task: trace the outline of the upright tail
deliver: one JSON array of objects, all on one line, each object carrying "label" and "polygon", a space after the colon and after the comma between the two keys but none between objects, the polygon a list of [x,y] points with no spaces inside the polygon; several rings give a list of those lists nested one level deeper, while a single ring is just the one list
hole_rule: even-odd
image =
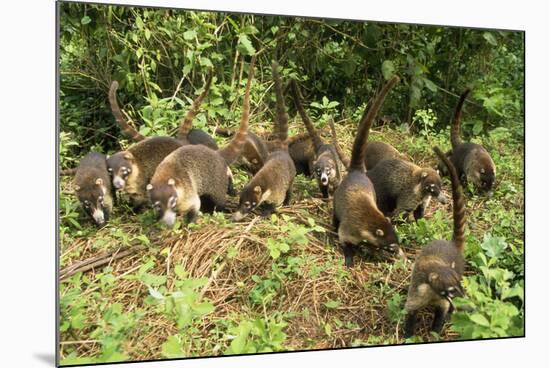
[{"label": "upright tail", "polygon": [[119,86],[118,82],[114,80],[111,84],[109,92],[109,101],[111,108],[113,114],[115,118],[117,123],[121,129],[124,135],[130,139],[137,142],[145,139],[146,137],[140,134],[136,129],[129,125],[124,117],[120,108],[117,101],[116,93]]},{"label": "upright tail", "polygon": [[337,135],[335,127],[333,118],[331,116],[329,119],[329,123],[332,135],[332,141],[336,151],[339,157],[341,162],[343,163],[346,168],[348,168],[350,163],[350,160],[341,149],[337,139]]},{"label": "upright tail", "polygon": [[452,148],[454,149],[462,143],[460,135],[460,126],[461,114],[464,103],[471,90],[467,88],[462,94],[456,107],[453,120],[451,127],[451,140]]},{"label": "upright tail", "polygon": [[461,250],[463,250],[465,241],[464,239],[465,223],[465,201],[462,188],[456,169],[447,156],[437,146],[433,148],[439,158],[446,166],[450,174],[452,187],[453,205],[453,216],[454,224],[453,239],[457,247]]},{"label": "upright tail", "polygon": [[358,170],[364,172],[366,171],[365,166],[365,155],[369,132],[371,124],[381,107],[389,91],[399,80],[398,76],[394,75],[384,86],[379,94],[378,94],[369,110],[364,113],[358,128],[352,150],[352,154],[348,171]]},{"label": "upright tail", "polygon": [[207,78],[204,88],[203,92],[194,100],[190,108],[187,112],[185,116],[182,120],[178,131],[177,138],[179,140],[184,141],[186,140],[190,130],[192,129],[192,123],[195,116],[203,100],[206,96],[208,94],[213,76],[213,71],[211,70]]},{"label": "upright tail", "polygon": [[322,140],[308,116],[301,102],[302,98],[300,91],[295,81],[292,79],[291,85],[291,89],[296,107],[308,132],[312,139],[314,146],[316,152],[320,146],[324,144]]},{"label": "upright tail", "polygon": [[272,75],[274,82],[276,97],[276,114],[274,134],[278,140],[278,145],[283,149],[287,149],[288,145],[287,139],[288,137],[288,116],[286,111],[280,77],[278,70],[279,66],[277,62],[273,61],[272,66]]},{"label": "upright tail", "polygon": [[250,114],[250,89],[254,73],[254,68],[256,57],[253,56],[249,65],[248,78],[245,91],[242,114],[239,129],[227,146],[219,151],[220,154],[225,160],[228,165],[230,164],[238,158],[241,152],[247,137],[248,125]]}]

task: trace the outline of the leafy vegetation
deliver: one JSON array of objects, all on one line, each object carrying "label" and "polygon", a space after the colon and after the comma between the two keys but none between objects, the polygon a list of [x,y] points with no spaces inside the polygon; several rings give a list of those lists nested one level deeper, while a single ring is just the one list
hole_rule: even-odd
[{"label": "leafy vegetation", "polygon": [[[403,80],[387,98],[382,116],[371,132],[371,139],[387,141],[420,165],[435,167],[432,146],[449,147],[449,121],[459,94],[467,86],[474,88],[463,115],[464,137],[489,148],[497,167],[497,186],[491,199],[468,189],[466,247],[467,271],[463,281],[467,296],[455,300],[455,313],[441,336],[428,333],[431,317],[422,313],[418,336],[404,342],[400,330],[413,258],[432,239],[450,239],[452,232],[451,207],[432,203],[421,221],[399,223],[396,229],[409,261],[388,262],[364,253],[353,269],[346,269],[330,223],[331,203],[319,199],[315,182],[300,175],[296,179],[293,204],[270,218],[252,217],[249,222],[232,223],[227,213],[202,214],[197,224],[188,227],[179,220],[171,230],[156,222],[152,211],[134,213],[121,198],[107,226],[98,229],[85,218],[77,201],[70,178],[62,177],[60,192],[60,263],[62,268],[103,253],[128,247],[135,252],[104,266],[63,278],[60,285],[61,363],[65,365],[89,363],[374,345],[523,335],[524,318],[524,254],[523,37],[522,33],[441,27],[211,13],[68,3],[60,3],[60,119],[60,167],[71,168],[92,148],[109,154],[132,144],[121,135],[108,106],[107,93],[111,79],[120,81],[119,101],[144,136],[173,135],[179,121],[202,86],[208,69],[214,67],[214,83],[193,125],[210,132],[216,126],[235,127],[240,117],[240,97],[244,91],[243,58],[260,51],[252,92],[251,131],[261,134],[271,131],[273,102],[269,61],[280,59],[283,77],[300,81],[310,115],[323,132],[329,115],[335,117],[340,145],[349,151],[357,123],[369,99],[388,76],[398,72]],[[305,131],[290,102],[291,134]],[[235,186],[239,190],[249,179],[248,173],[234,167]],[[230,198],[229,210],[236,205],[236,198]],[[445,190],[450,191],[450,182],[444,178]],[[221,145],[226,139],[214,136]]]}]

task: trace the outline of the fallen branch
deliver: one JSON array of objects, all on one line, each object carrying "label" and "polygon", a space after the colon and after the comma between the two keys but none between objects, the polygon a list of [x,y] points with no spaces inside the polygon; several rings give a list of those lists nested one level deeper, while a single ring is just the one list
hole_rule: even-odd
[{"label": "fallen branch", "polygon": [[115,250],[93,257],[87,259],[76,263],[72,265],[67,267],[60,271],[60,280],[67,278],[79,272],[86,272],[92,269],[100,267],[109,263],[112,261],[119,259],[136,252],[139,250],[144,249],[144,246],[134,246],[130,247],[119,248]]}]

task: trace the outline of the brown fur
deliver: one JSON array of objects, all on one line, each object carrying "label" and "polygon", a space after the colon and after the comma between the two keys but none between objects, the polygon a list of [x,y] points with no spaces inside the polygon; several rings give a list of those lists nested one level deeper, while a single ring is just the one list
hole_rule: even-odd
[{"label": "brown fur", "polygon": [[183,142],[186,142],[192,127],[192,123],[195,116],[202,102],[206,96],[208,94],[213,76],[213,71],[210,71],[205,84],[203,91],[193,102],[191,106],[182,120],[179,127],[177,138]]},{"label": "brown fur", "polygon": [[491,191],[495,183],[496,171],[496,167],[488,151],[482,145],[467,142],[463,143],[460,137],[460,125],[461,113],[464,102],[470,91],[468,88],[461,96],[456,108],[451,128],[451,136],[452,150],[450,153],[450,158],[457,171],[459,176],[465,182],[472,182],[476,188],[486,191]]},{"label": "brown fur", "polygon": [[286,142],[287,139],[288,121],[277,63],[273,61],[272,68],[272,73],[275,85],[276,101],[276,121],[274,127],[274,132],[278,142],[278,146],[274,151],[270,153],[262,168],[253,177],[240,193],[239,205],[238,209],[234,214],[233,219],[239,221],[258,206],[262,205],[263,209],[262,214],[266,216],[275,211],[276,207],[289,203],[291,199],[293,183],[296,172],[295,166],[288,152]]},{"label": "brown fur", "polygon": [[169,226],[174,224],[177,214],[187,216],[188,222],[194,222],[197,218],[200,210],[224,209],[226,200],[226,194],[232,191],[232,175],[228,165],[238,158],[247,136],[248,124],[250,113],[250,89],[254,72],[255,56],[249,64],[248,80],[244,97],[242,115],[239,130],[228,145],[223,149],[216,151],[202,145],[187,145],[179,148],[165,158],[156,170],[147,189],[151,203],[156,212],[159,219],[163,219]]},{"label": "brown fur", "polygon": [[366,242],[377,248],[402,253],[397,245],[397,237],[391,223],[376,206],[376,194],[372,183],[365,174],[364,155],[369,129],[387,94],[399,78],[395,75],[383,88],[376,98],[370,109],[366,110],[360,122],[354,143],[350,163],[349,171],[336,190],[334,195],[333,216],[333,223],[338,233],[339,240],[344,249],[345,260],[346,266],[352,266],[355,248]]},{"label": "brown fur", "polygon": [[135,128],[131,127],[124,117],[118,103],[116,95],[117,90],[119,86],[118,81],[112,81],[109,92],[109,101],[113,115],[115,116],[115,119],[121,129],[123,134],[133,141],[138,142],[144,140],[146,137],[140,134]]},{"label": "brown fur", "polygon": [[454,296],[464,294],[461,285],[461,280],[464,270],[464,262],[463,252],[464,244],[465,210],[464,198],[457,171],[449,160],[437,146],[433,149],[450,171],[453,197],[453,220],[454,224],[453,241],[435,240],[423,248],[414,265],[405,308],[407,313],[404,331],[405,338],[414,335],[417,311],[431,304],[436,307],[432,329],[439,333],[452,306],[451,301]]},{"label": "brown fur", "polygon": [[410,162],[399,159],[391,159],[382,161],[371,170],[367,171],[367,175],[372,182],[376,191],[378,208],[387,216],[393,217],[398,215],[403,212],[414,212],[415,220],[423,217],[425,209],[429,202],[432,196],[442,203],[448,202],[442,192],[442,185],[441,180],[437,172],[430,168],[422,168]]},{"label": "brown fur", "polygon": [[332,144],[328,144],[323,141],[306,112],[301,102],[302,97],[296,82],[292,80],[291,85],[291,89],[296,107],[309,134],[313,143],[314,151],[314,155],[309,157],[308,167],[310,172],[314,175],[318,183],[319,188],[324,198],[327,198],[334,193],[341,180],[341,173],[343,169],[335,148]]},{"label": "brown fur", "polygon": [[[101,226],[108,221],[113,205],[114,197],[106,162],[106,156],[100,153],[94,152],[90,152],[82,158],[75,173],[74,181],[76,194],[86,213],[96,224]],[[94,212],[99,211],[100,216],[94,219]]]},{"label": "brown fur", "polygon": [[[151,179],[157,167],[164,158],[173,151],[182,146],[181,142],[171,137],[151,137],[136,143],[125,151],[119,152],[107,158],[107,166],[113,177],[113,184],[117,190],[121,190],[129,195],[133,206],[140,207],[147,203],[146,186]],[[123,187],[119,187],[117,177],[124,180]]]}]

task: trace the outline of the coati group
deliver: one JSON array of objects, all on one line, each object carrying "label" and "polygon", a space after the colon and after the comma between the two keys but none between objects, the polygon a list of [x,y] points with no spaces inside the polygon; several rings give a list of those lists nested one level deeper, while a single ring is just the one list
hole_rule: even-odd
[{"label": "coati group", "polygon": [[[74,190],[86,213],[99,227],[106,224],[112,212],[117,193],[125,193],[136,211],[150,205],[158,218],[171,227],[180,215],[189,223],[196,221],[201,212],[221,211],[225,209],[228,195],[235,196],[231,166],[238,163],[244,166],[251,176],[250,181],[240,190],[237,209],[232,215],[233,221],[239,221],[257,209],[264,217],[291,203],[295,176],[299,174],[315,177],[323,199],[332,198],[332,222],[344,255],[344,264],[352,268],[355,254],[362,248],[377,255],[405,257],[399,243],[394,224],[399,215],[412,213],[415,220],[421,219],[432,197],[444,204],[448,203],[438,171],[414,164],[404,155],[386,142],[368,142],[370,128],[391,89],[400,81],[398,76],[390,78],[364,112],[359,122],[349,159],[343,152],[338,142],[333,119],[328,120],[332,133],[332,142],[325,142],[303,106],[304,98],[296,81],[290,81],[289,88],[293,103],[305,127],[307,134],[288,137],[288,117],[280,68],[276,61],[270,66],[276,98],[272,140],[265,139],[249,131],[250,111],[250,92],[254,76],[256,58],[252,57],[248,65],[248,73],[239,128],[225,147],[219,148],[211,135],[192,127],[193,120],[207,95],[213,80],[213,70],[207,76],[202,92],[194,101],[179,125],[177,136],[144,137],[125,118],[117,100],[118,81],[113,81],[108,96],[112,112],[123,134],[135,142],[127,149],[108,156],[93,151],[83,157],[75,173]],[[465,201],[461,185],[469,182],[484,191],[490,191],[495,183],[496,168],[487,150],[481,145],[462,142],[460,138],[460,119],[462,108],[468,94],[468,89],[460,98],[453,119],[451,133],[451,150],[444,154],[438,147],[434,148],[441,172],[450,175],[452,188],[454,231],[453,241],[434,240],[420,252],[414,264],[405,309],[407,313],[404,335],[408,337],[414,335],[417,311],[427,306],[436,307],[432,329],[439,332],[452,308],[452,297],[463,294],[461,279],[464,269],[464,255]]]}]

